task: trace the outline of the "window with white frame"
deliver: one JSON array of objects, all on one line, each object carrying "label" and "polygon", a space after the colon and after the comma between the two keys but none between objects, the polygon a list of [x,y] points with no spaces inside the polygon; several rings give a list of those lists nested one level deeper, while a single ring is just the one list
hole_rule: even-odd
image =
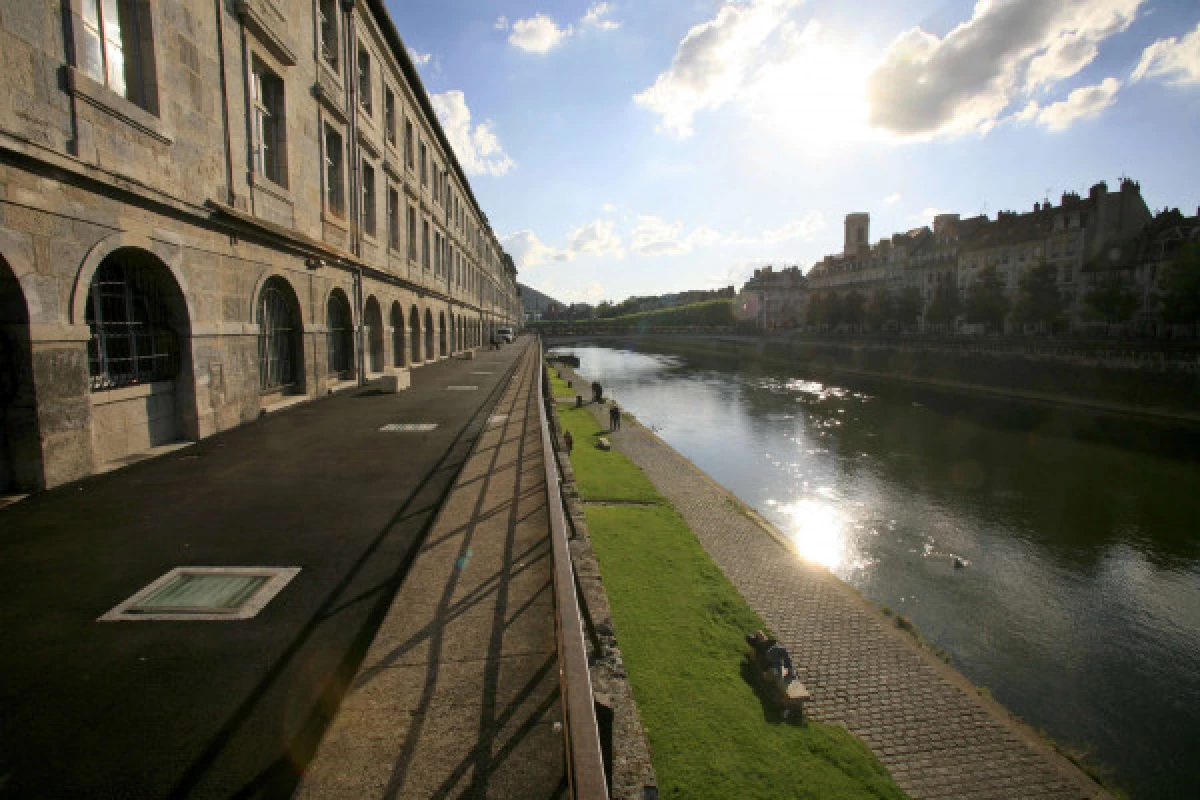
[{"label": "window with white frame", "polygon": [[319,27],[321,56],[328,65],[335,70],[338,68],[340,51],[338,31],[337,4],[336,0],[320,0],[318,5]]},{"label": "window with white frame", "polygon": [[151,7],[143,0],[81,0],[82,35],[78,40],[78,68],[93,79],[151,113],[158,114],[158,108],[151,22]]},{"label": "window with white frame", "polygon": [[364,232],[372,238],[376,235],[375,177],[375,169],[364,159],[362,163],[362,188],[361,219]]},{"label": "window with white frame", "polygon": [[283,81],[267,68],[261,60],[254,58],[251,74],[252,124],[252,139],[254,171],[283,187],[287,187],[286,135],[284,93]]},{"label": "window with white frame", "polygon": [[388,219],[388,240],[390,248],[396,250],[400,250],[400,217],[399,192],[394,188],[389,188],[388,195],[388,205],[387,209]]},{"label": "window with white frame", "polygon": [[394,147],[396,144],[396,103],[395,94],[389,87],[385,86],[384,94],[385,104],[384,110],[385,124],[385,135],[388,143]]},{"label": "window with white frame", "polygon": [[324,140],[326,210],[335,216],[344,217],[345,213],[344,186],[344,152],[341,134],[326,124]]},{"label": "window with white frame", "polygon": [[411,261],[416,261],[418,256],[417,249],[417,228],[416,211],[414,207],[410,205],[407,208],[407,225],[408,245],[407,249],[408,257]]},{"label": "window with white frame", "polygon": [[360,43],[358,47],[358,57],[357,61],[359,102],[360,106],[367,115],[372,115],[372,90],[370,57],[365,47]]},{"label": "window with white frame", "polygon": [[422,220],[422,265],[427,271],[430,267],[430,226],[428,220]]}]

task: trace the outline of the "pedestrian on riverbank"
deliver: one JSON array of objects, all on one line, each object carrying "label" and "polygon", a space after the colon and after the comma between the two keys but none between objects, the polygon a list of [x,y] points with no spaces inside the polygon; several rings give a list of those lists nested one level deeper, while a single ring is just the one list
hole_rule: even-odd
[{"label": "pedestrian on riverbank", "polygon": [[598,403],[603,403],[603,390],[602,385],[595,380],[591,385],[593,396],[593,402]]},{"label": "pedestrian on riverbank", "polygon": [[569,430],[563,432],[563,440],[566,451],[569,455],[573,449],[573,439],[572,435]]},{"label": "pedestrian on riverbank", "polygon": [[620,410],[615,401],[610,408],[609,414],[610,428],[610,432],[620,430]]}]

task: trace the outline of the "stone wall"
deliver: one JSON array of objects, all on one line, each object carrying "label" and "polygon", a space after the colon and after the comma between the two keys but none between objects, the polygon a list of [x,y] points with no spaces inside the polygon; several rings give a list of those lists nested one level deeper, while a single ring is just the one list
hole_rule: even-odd
[{"label": "stone wall", "polygon": [[[100,82],[77,61],[86,46],[82,0],[57,3],[4,3],[0,11],[0,307],[15,389],[0,398],[0,490],[46,488],[90,474],[103,464],[173,439],[194,440],[248,421],[285,397],[261,390],[259,300],[268,278],[286,283],[296,300],[301,373],[288,391],[314,397],[345,384],[329,371],[327,298],[337,288],[350,300],[358,376],[360,311],[373,297],[382,314],[384,375],[444,357],[425,346],[425,319],[469,322],[470,338],[447,331],[448,354],[482,344],[488,324],[513,324],[509,312],[483,302],[484,285],[505,286],[500,249],[451,153],[405,52],[398,52],[378,2],[359,2],[353,16],[338,15],[372,59],[373,113],[352,106],[346,52],[334,71],[318,53],[315,3],[305,0],[186,0],[164,3],[134,0],[146,94],[136,102]],[[130,259],[147,268],[178,302],[169,319],[180,346],[174,379],[129,387],[93,387],[89,374],[88,290],[103,264]],[[263,64],[281,80],[286,169],[279,183],[258,173],[253,156],[249,65]],[[446,180],[440,198],[383,131],[384,87],[395,95],[398,125],[409,119]],[[334,215],[325,204],[323,127],[328,123],[345,135],[345,211]],[[409,205],[442,236],[458,270],[436,269],[436,259],[411,258],[404,216]],[[354,222],[354,181],[364,165],[376,169],[375,236]],[[389,241],[388,191],[400,196],[399,238]],[[413,359],[408,322],[414,309],[420,317],[421,345]],[[406,321],[402,339],[393,336],[393,308]],[[450,194],[460,213],[451,215]]]}]

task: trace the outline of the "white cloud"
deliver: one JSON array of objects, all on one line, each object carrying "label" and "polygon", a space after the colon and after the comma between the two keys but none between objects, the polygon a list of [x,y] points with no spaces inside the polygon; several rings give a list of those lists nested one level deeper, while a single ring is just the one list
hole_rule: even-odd
[{"label": "white cloud", "polygon": [[501,14],[497,19],[493,25],[493,28],[497,30],[508,30],[509,26],[509,21],[507,17]]},{"label": "white cloud", "polygon": [[542,54],[547,53],[573,34],[574,30],[570,24],[561,27],[550,17],[540,12],[531,17],[513,22],[508,41],[514,46],[527,52]]},{"label": "white cloud", "polygon": [[1145,48],[1139,63],[1131,75],[1131,81],[1135,82],[1147,77],[1160,77],[1166,79],[1168,83],[1179,86],[1200,84],[1200,23],[1194,30],[1179,40],[1174,37],[1157,41]]},{"label": "white cloud", "polygon": [[614,221],[605,219],[598,219],[571,229],[567,234],[565,247],[556,248],[542,242],[532,230],[523,230],[501,237],[502,243],[520,270],[552,262],[569,262],[580,256],[605,257],[619,259],[624,258],[625,252],[621,238],[614,231]]},{"label": "white cloud", "polygon": [[572,229],[567,235],[568,251],[573,254],[580,254],[623,258],[625,254],[621,239],[613,232],[614,224],[612,220],[598,219],[585,225]]},{"label": "white cloud", "polygon": [[991,130],[1009,107],[1035,91],[1043,91],[1076,74],[1095,59],[1099,43],[1129,27],[1145,0],[978,0],[971,18],[941,38],[914,27],[895,39],[866,83],[871,125],[903,137],[925,138]]},{"label": "white cloud", "polygon": [[613,203],[607,202],[601,206],[603,212],[611,214],[616,211],[616,207]]},{"label": "white cloud", "polygon": [[1014,116],[1022,121],[1036,118],[1037,123],[1055,132],[1064,130],[1078,120],[1092,118],[1114,103],[1121,84],[1117,79],[1110,77],[1096,85],[1078,88],[1069,93],[1066,99],[1041,108],[1034,102]]},{"label": "white cloud", "polygon": [[462,91],[453,90],[432,95],[430,99],[446,134],[464,171],[469,175],[485,175],[502,176],[516,166],[514,161],[506,154],[492,129],[491,121],[485,121],[471,127],[471,114]]},{"label": "white cloud", "polygon": [[580,21],[581,26],[589,26],[601,30],[614,30],[620,28],[620,23],[607,17],[613,10],[611,5],[607,2],[597,2],[588,9]]},{"label": "white cloud", "polygon": [[683,222],[668,222],[652,215],[638,215],[638,222],[631,235],[631,248],[640,255],[682,255],[691,250],[691,244],[683,234],[684,226]]},{"label": "white cloud", "polygon": [[883,202],[887,205],[893,205],[898,202],[902,199],[902,195],[898,192],[890,195],[884,198]]},{"label": "white cloud", "polygon": [[433,54],[429,53],[422,54],[410,47],[408,49],[408,53],[411,59],[416,66],[420,67],[424,66],[430,62]]},{"label": "white cloud", "polygon": [[680,137],[691,136],[693,118],[701,111],[717,109],[738,95],[761,56],[765,42],[780,33],[789,13],[801,4],[803,0],[752,0],[744,5],[727,4],[721,7],[714,18],[691,28],[679,44],[670,67],[658,76],[654,84],[635,96],[635,102],[660,116],[659,128]]},{"label": "white cloud", "polygon": [[762,239],[764,243],[770,244],[790,239],[797,238],[811,239],[813,235],[826,227],[826,221],[824,215],[818,211],[812,211],[803,218],[792,222],[773,230],[768,230],[763,233]]},{"label": "white cloud", "polygon": [[550,262],[563,262],[571,260],[571,254],[567,251],[554,248],[543,243],[532,230],[524,229],[499,238],[505,250],[509,253],[519,269],[526,269]]}]

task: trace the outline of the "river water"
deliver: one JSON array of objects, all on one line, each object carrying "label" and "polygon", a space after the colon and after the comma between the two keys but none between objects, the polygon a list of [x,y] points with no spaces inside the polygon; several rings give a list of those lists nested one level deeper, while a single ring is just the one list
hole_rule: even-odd
[{"label": "river water", "polygon": [[1194,433],[1152,430],[1128,421],[1089,418],[1077,412],[886,385],[862,384],[744,361],[582,346],[561,349],[581,358],[580,374],[599,381],[620,405],[790,536],[803,556],[825,565],[872,600],[913,620],[928,641],[947,652],[958,669],[1031,725],[1086,755],[1134,798],[1197,796],[1200,777],[1200,460]]}]

